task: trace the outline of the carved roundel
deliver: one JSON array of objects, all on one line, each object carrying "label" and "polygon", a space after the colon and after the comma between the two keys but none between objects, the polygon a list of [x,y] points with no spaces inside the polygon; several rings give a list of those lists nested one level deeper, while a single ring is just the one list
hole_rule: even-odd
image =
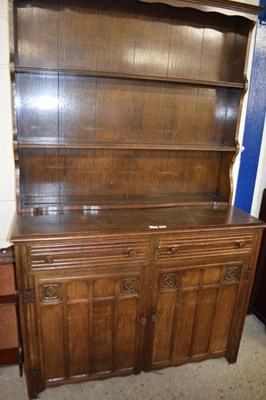
[{"label": "carved roundel", "polygon": [[226,268],[225,281],[230,282],[235,282],[240,280],[241,271],[241,267],[239,266],[231,266]]},{"label": "carved roundel", "polygon": [[122,279],[121,284],[121,293],[137,293],[138,291],[138,282],[136,278],[125,278],[127,279]]},{"label": "carved roundel", "polygon": [[163,289],[170,288],[176,288],[176,275],[172,273],[166,273],[168,274],[163,274],[161,277],[160,287]]},{"label": "carved roundel", "polygon": [[43,284],[42,286],[41,295],[42,301],[56,301],[60,300],[60,296],[59,285],[57,284]]}]

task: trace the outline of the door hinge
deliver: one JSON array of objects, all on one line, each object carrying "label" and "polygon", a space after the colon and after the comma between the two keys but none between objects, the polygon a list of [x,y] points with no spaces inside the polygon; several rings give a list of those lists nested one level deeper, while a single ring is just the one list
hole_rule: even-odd
[{"label": "door hinge", "polygon": [[31,368],[30,371],[30,377],[33,379],[38,379],[40,376],[40,372],[38,368],[34,367],[35,368]]},{"label": "door hinge", "polygon": [[24,288],[23,291],[23,297],[24,303],[34,303],[35,301],[35,291],[33,287],[29,287],[31,288]]},{"label": "door hinge", "polygon": [[252,276],[252,272],[251,268],[248,267],[244,269],[243,275],[243,279],[246,280],[250,281]]}]

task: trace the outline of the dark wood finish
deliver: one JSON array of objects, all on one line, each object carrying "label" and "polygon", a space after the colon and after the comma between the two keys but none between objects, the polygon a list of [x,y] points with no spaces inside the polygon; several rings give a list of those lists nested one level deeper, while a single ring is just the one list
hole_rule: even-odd
[{"label": "dark wood finish", "polygon": [[0,249],[0,365],[20,364],[20,374],[22,374],[22,368],[23,358],[21,340],[20,325],[18,315],[18,302],[15,279],[15,272],[14,268],[15,262],[13,245],[9,247]]},{"label": "dark wood finish", "polygon": [[42,278],[36,282],[39,288],[38,299],[38,314],[40,318],[41,345],[45,379],[50,383],[53,379],[65,380],[81,376],[92,376],[125,373],[131,373],[135,371],[139,363],[141,349],[139,342],[144,327],[138,320],[144,311],[142,301],[144,270],[135,267],[134,269],[119,273],[115,270],[109,270],[106,274],[100,273],[99,278],[95,274],[84,276],[84,272],[80,277],[75,273],[74,277],[69,276],[64,282],[55,278],[51,285],[51,279]]},{"label": "dark wood finish", "polygon": [[231,206],[232,192],[232,166],[239,148],[237,136],[243,97],[247,88],[246,63],[252,28],[259,8],[230,1],[184,1],[166,0],[151,4],[150,0],[92,0],[29,1],[17,0],[14,4],[15,39],[15,57],[11,67],[16,109],[14,131],[18,186],[18,210],[12,234],[15,247],[23,340],[25,349],[25,367],[29,396],[33,398],[46,387],[66,383],[124,375],[216,357],[225,357],[230,362],[236,361],[264,223]]},{"label": "dark wood finish", "polygon": [[[39,2],[38,6],[26,7],[24,1],[17,1],[18,41],[18,48],[16,64],[41,67],[84,69],[85,64],[87,69],[93,71],[132,72],[139,74],[186,77],[187,78],[215,79],[223,81],[231,81],[231,69],[238,67],[238,79],[242,78],[241,73],[244,67],[246,43],[242,43],[242,52],[235,49],[238,35],[242,35],[243,24],[244,20],[225,18],[217,14],[203,14],[195,10],[177,9],[158,4],[150,6],[137,1],[129,3],[123,0],[119,0],[114,5],[111,0],[99,1],[93,1],[88,4],[84,1],[62,0],[59,4],[59,23],[58,25],[57,2],[51,0],[48,11],[44,3]],[[198,63],[191,62],[191,54],[197,60],[203,55],[202,62]],[[42,39],[43,43],[31,34],[37,30]],[[212,63],[204,62],[209,56],[211,52],[212,58]],[[31,42],[31,51],[22,43]],[[119,46],[117,46],[117,38],[119,38]],[[99,19],[99,12],[103,14]],[[60,40],[53,40],[56,36]],[[210,42],[208,36],[213,38]],[[49,52],[49,57],[44,56]]]},{"label": "dark wood finish", "polygon": [[158,294],[153,307],[155,317],[153,332],[151,364],[153,368],[158,368],[172,365],[176,365],[191,361],[218,356],[228,356],[230,349],[230,342],[229,337],[232,319],[238,298],[243,295],[242,290],[243,273],[249,262],[243,255],[239,260],[235,257],[233,262],[228,262],[228,258],[221,257],[219,263],[214,259],[209,258],[194,262],[186,260],[179,264],[166,264],[158,269]]},{"label": "dark wood finish", "polygon": [[37,73],[43,72],[52,74],[53,73],[59,73],[67,75],[95,76],[99,77],[112,78],[129,79],[150,81],[159,82],[187,84],[201,86],[237,88],[243,89],[245,86],[245,82],[232,82],[228,81],[196,79],[196,78],[191,79],[178,77],[153,75],[151,74],[147,75],[143,74],[127,73],[122,73],[102,71],[95,71],[83,69],[52,68],[46,67],[31,67],[19,65],[15,65],[12,63],[10,67],[12,72]]},{"label": "dark wood finish", "polygon": [[[77,150],[33,149],[24,149],[19,152],[20,156],[21,174],[21,196],[26,206],[27,197],[33,199],[36,192],[38,194],[39,202],[44,204],[48,196],[53,198],[53,202],[70,203],[76,198],[80,199],[83,203],[101,205],[101,201],[108,199],[110,204],[115,203],[119,198],[128,204],[133,203],[135,198],[141,199],[143,203],[148,199],[163,197],[172,199],[178,202],[178,195],[196,195],[201,194],[203,198],[216,195],[217,182],[219,178],[220,152],[205,152],[179,151],[177,155],[173,152],[132,150],[128,151],[123,150],[117,151],[112,149],[104,150],[90,150],[83,149]],[[231,185],[227,176],[227,187]],[[35,200],[34,204],[38,205],[38,201]],[[231,192],[227,189],[227,194]]]},{"label": "dark wood finish", "polygon": [[[266,231],[263,234],[256,272],[253,288],[250,301],[249,310],[255,314],[265,325],[266,329],[266,298],[265,294],[266,286]],[[264,189],[263,194],[260,211],[259,217],[262,221],[266,222],[266,189]]]},{"label": "dark wood finish", "polygon": [[[214,11],[222,13],[228,15],[242,15],[246,17],[246,18],[255,19],[259,12],[262,8],[248,2],[243,3],[239,3],[235,1],[227,0],[220,0],[216,1],[212,0],[206,0],[202,1],[194,0],[184,0],[180,1],[174,0],[162,0],[161,3],[177,7],[192,7],[200,10],[209,11]],[[148,3],[152,3],[154,0],[139,0]]]},{"label": "dark wood finish", "polygon": [[263,227],[263,223],[236,209],[226,207],[214,210],[209,207],[182,207],[170,209],[110,210],[84,213],[76,212],[18,216],[13,233],[16,252],[22,321],[26,359],[26,372],[30,397],[34,397],[46,387],[60,384],[127,374],[223,356],[230,362],[235,362],[240,340]]},{"label": "dark wood finish", "polygon": [[[252,21],[241,17],[243,8],[230,6],[238,16],[228,17],[218,13],[207,13],[191,8],[170,7],[165,4],[148,4],[138,1],[119,0],[114,4],[109,0],[89,2],[64,0],[57,2],[41,3],[17,1],[15,9],[16,51],[14,68],[16,85],[17,137],[20,176],[18,210],[30,211],[52,207],[66,210],[99,207],[149,207],[190,204],[210,204],[214,202],[230,203],[231,189],[230,171],[234,157],[238,150],[236,136],[242,100],[245,89],[245,63]],[[193,2],[185,3],[189,6],[196,6]],[[256,9],[247,7],[248,12]],[[207,8],[214,5],[207,2]],[[49,57],[45,57],[49,47]]]},{"label": "dark wood finish", "polygon": [[[65,144],[91,144],[98,145],[108,143],[129,145],[134,144],[158,145],[168,144],[169,148],[175,145],[187,145],[188,150],[193,145],[217,146],[218,150],[223,146],[235,146],[234,137],[236,127],[228,113],[238,114],[238,106],[242,91],[237,89],[202,87],[197,86],[145,81],[136,81],[125,79],[111,79],[80,76],[75,77],[67,75],[17,73],[17,86],[18,96],[23,100],[18,108],[19,130],[18,143],[22,143]],[[32,105],[33,101],[40,102],[32,114]],[[47,99],[47,112],[43,110],[48,92],[51,99]],[[199,112],[201,123],[192,117]],[[219,114],[214,111],[221,107],[225,107]],[[58,90],[60,107],[57,105]],[[79,125],[75,122],[79,118]]]},{"label": "dark wood finish", "polygon": [[[88,237],[95,237],[95,235],[103,235],[115,232],[130,233],[137,236],[140,232],[145,235],[160,232],[166,232],[175,233],[181,226],[183,231],[197,230],[200,227],[208,228],[214,230],[224,228],[230,230],[256,228],[264,228],[264,223],[234,207],[219,207],[217,210],[209,206],[199,207],[186,207],[158,208],[125,210],[89,210],[82,213],[78,212],[52,212],[48,213],[31,215],[27,213],[15,216],[12,236],[13,240],[20,242],[42,238],[46,239],[67,236],[72,234],[74,239],[79,233]],[[235,248],[239,247],[236,244],[241,242],[241,237],[235,237]],[[222,247],[222,242],[226,240],[226,234],[222,238],[220,244]],[[244,237],[246,240],[246,233]]]}]

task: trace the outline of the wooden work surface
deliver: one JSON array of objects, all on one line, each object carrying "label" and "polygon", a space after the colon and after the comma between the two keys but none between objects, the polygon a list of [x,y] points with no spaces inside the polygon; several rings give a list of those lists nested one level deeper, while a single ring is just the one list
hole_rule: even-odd
[{"label": "wooden work surface", "polygon": [[201,228],[212,228],[214,229],[223,227],[232,228],[242,226],[256,226],[261,227],[262,222],[234,207],[226,207],[214,210],[212,207],[177,207],[173,208],[141,209],[117,210],[98,210],[82,212],[51,212],[50,214],[36,215],[22,214],[15,217],[12,241],[18,241],[29,240],[29,236],[36,237],[41,236],[50,238],[55,235],[68,235],[82,233],[94,234],[119,233],[124,232],[151,233],[151,231],[160,231],[164,232],[169,230]]}]

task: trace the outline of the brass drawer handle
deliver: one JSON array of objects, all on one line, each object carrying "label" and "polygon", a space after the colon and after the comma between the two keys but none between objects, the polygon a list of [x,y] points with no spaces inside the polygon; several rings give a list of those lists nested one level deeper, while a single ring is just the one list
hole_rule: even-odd
[{"label": "brass drawer handle", "polygon": [[242,249],[246,247],[247,245],[248,244],[244,241],[240,241],[242,242],[237,242],[237,244],[238,248]]},{"label": "brass drawer handle", "polygon": [[129,251],[128,254],[130,258],[134,258],[138,255],[137,254],[136,250],[133,249]]},{"label": "brass drawer handle", "polygon": [[53,263],[54,259],[53,261],[53,256],[49,255],[44,257],[44,262],[47,263]]},{"label": "brass drawer handle", "polygon": [[171,255],[175,255],[178,254],[179,250],[178,247],[173,247],[173,249],[172,247],[170,251]]}]

